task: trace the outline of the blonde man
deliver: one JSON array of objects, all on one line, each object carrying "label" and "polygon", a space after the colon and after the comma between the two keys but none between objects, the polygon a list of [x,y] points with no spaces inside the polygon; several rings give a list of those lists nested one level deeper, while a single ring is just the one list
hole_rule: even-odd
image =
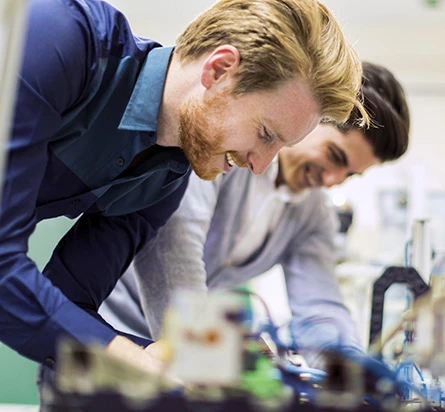
[{"label": "blonde man", "polygon": [[[263,173],[280,148],[298,143],[324,119],[344,121],[355,106],[367,118],[357,95],[360,83],[361,68],[355,53],[347,44],[336,21],[327,9],[316,0],[222,0],[192,22],[179,38],[175,49],[133,35],[124,16],[106,2],[95,0],[31,0],[29,20],[5,181],[0,222],[0,340],[26,357],[52,366],[56,361],[56,345],[64,336],[82,342],[97,342],[112,353],[153,372],[160,365],[149,353],[97,318],[96,311],[141,247],[152,238],[177,207],[184,192],[192,168],[200,178],[212,180],[222,172],[228,173],[235,164],[249,168],[255,174]],[[27,255],[28,238],[39,220],[60,216],[81,217],[58,245],[42,275]]]}]

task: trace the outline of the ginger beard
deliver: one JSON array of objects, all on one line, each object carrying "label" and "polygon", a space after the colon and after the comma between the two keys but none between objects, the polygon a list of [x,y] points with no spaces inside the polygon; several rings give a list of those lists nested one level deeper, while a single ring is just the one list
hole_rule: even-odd
[{"label": "ginger beard", "polygon": [[[204,103],[192,98],[181,107],[179,117],[179,134],[181,147],[189,161],[193,170],[201,179],[208,180],[214,180],[222,171],[222,162],[226,152],[223,147],[226,139],[221,114],[227,111],[228,105],[226,97],[228,93],[215,96],[208,101]],[[242,167],[246,167],[245,162],[234,152],[229,151],[236,164]]]}]

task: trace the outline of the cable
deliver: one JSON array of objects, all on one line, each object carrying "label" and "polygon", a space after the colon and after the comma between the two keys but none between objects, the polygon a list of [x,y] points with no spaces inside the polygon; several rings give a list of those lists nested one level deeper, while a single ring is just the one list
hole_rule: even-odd
[{"label": "cable", "polygon": [[285,365],[283,365],[283,368],[286,372],[299,375],[303,373],[310,374],[312,378],[308,381],[310,382],[317,383],[324,381],[327,375],[327,373],[321,370],[313,368],[309,368],[301,367],[289,363]]},{"label": "cable", "polygon": [[423,396],[425,397],[429,396],[427,394],[427,387],[423,375],[417,365],[412,361],[404,361],[399,364],[395,371],[397,377],[404,367],[413,367],[417,373],[421,380],[421,385],[423,389]]},{"label": "cable", "polygon": [[409,240],[405,243],[404,253],[405,257],[405,266],[410,266],[409,257],[409,247],[411,246],[412,242],[413,241]]},{"label": "cable", "polygon": [[235,288],[231,290],[235,293],[246,296],[253,297],[259,300],[266,312],[267,322],[259,326],[259,332],[256,337],[260,338],[262,333],[268,333],[277,348],[278,353],[276,355],[281,358],[284,352],[289,349],[289,346],[280,339],[278,335],[278,328],[273,321],[270,311],[266,303],[262,297],[258,294],[249,290]]},{"label": "cable", "polygon": [[272,317],[269,309],[266,303],[262,297],[258,294],[249,290],[241,289],[237,288],[233,288],[231,291],[238,294],[250,297],[254,297],[258,299],[261,303],[266,312],[267,317],[270,323],[274,324],[273,323]]},{"label": "cable", "polygon": [[[364,370],[369,372],[376,378],[386,378],[395,384],[402,391],[407,388],[414,393],[418,394],[422,403],[429,405],[426,398],[427,388],[422,373],[414,363],[401,363],[396,371],[392,370],[382,362],[368,355],[347,353],[339,349],[343,340],[341,330],[333,319],[326,317],[322,318],[314,317],[310,317],[299,323],[299,327],[308,329],[315,324],[328,323],[337,327],[339,339],[339,345],[336,350],[331,348],[329,350],[336,352],[345,358],[359,364]],[[278,336],[278,328],[273,322],[271,314],[267,305],[263,298],[256,293],[247,290],[233,289],[234,293],[257,298],[261,303],[265,310],[267,319],[267,323],[263,325],[261,332],[267,332],[278,347],[276,348],[287,349],[293,349],[284,344]],[[287,362],[281,365],[285,372],[293,374],[309,373],[314,383],[324,380],[327,375],[326,372],[311,368],[302,368]],[[398,378],[401,368],[406,366],[410,366],[414,367],[422,381],[422,392],[412,383]],[[364,399],[369,403],[375,405],[379,405],[378,401],[368,396]],[[299,348],[292,330],[291,335],[295,346],[298,350]],[[401,325],[399,325],[390,335],[394,334],[399,330]],[[384,343],[380,344],[380,351],[389,338],[387,337]],[[327,348],[312,348],[319,351]],[[304,347],[305,351],[311,348]]]}]

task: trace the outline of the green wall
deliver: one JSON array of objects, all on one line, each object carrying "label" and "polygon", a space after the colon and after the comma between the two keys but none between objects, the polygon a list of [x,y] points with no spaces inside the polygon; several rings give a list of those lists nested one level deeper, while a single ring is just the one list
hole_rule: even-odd
[{"label": "green wall", "polygon": [[[37,389],[35,383],[35,378],[38,364],[19,355],[4,345],[0,343],[0,403],[38,404],[38,400]],[[64,218],[59,218],[41,222],[37,227],[30,239],[29,246],[29,255],[37,264],[40,269],[44,267],[58,241],[72,225],[74,221]]]}]

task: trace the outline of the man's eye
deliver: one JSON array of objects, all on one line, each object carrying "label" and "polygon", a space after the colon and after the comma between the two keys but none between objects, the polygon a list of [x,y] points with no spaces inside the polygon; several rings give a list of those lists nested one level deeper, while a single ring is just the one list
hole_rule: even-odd
[{"label": "man's eye", "polygon": [[341,160],[337,153],[330,147],[329,146],[328,153],[329,159],[333,162],[337,164],[341,163]]},{"label": "man's eye", "polygon": [[330,145],[328,147],[327,153],[329,160],[339,167],[347,167],[348,165],[348,160],[344,152],[335,148]]},{"label": "man's eye", "polygon": [[267,144],[271,144],[274,143],[275,139],[275,136],[264,126],[260,126],[259,133],[258,132],[259,137],[263,142]]}]

